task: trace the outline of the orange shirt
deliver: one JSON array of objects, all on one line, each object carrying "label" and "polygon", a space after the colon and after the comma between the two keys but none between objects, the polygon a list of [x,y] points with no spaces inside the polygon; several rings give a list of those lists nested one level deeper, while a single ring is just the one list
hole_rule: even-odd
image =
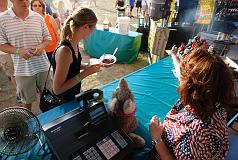
[{"label": "orange shirt", "polygon": [[55,33],[54,29],[51,23],[50,22],[50,17],[49,15],[45,15],[45,18],[44,18],[48,29],[52,39],[50,43],[46,49],[45,47],[45,51],[47,52],[51,52],[54,51],[54,50],[56,47],[58,43],[57,41],[56,34],[57,34],[59,33]]}]

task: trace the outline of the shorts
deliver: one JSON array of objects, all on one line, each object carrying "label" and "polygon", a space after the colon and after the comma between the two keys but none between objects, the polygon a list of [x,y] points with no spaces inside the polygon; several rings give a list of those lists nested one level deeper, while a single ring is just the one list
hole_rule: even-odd
[{"label": "shorts", "polygon": [[130,11],[131,13],[134,7],[134,5],[132,6],[130,6]]},{"label": "shorts", "polygon": [[0,55],[0,64],[4,71],[8,77],[12,77],[14,75],[14,71],[13,62],[10,54],[6,54],[4,55]]},{"label": "shorts", "polygon": [[136,8],[142,8],[142,2],[141,1],[137,1],[136,4]]},{"label": "shorts", "polygon": [[[43,90],[47,75],[48,71],[44,72],[38,73],[32,76],[15,76],[16,81],[17,85],[17,90],[21,98],[22,103],[26,104],[30,104],[37,100],[37,93],[41,94]],[[51,85],[52,83],[50,79],[51,76],[49,75],[47,82],[47,88],[51,89]]]}]

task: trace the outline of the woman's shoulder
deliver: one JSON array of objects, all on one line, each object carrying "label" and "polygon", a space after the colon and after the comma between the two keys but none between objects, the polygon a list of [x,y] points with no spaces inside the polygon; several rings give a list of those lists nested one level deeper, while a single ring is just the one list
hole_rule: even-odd
[{"label": "woman's shoulder", "polygon": [[66,65],[67,64],[71,64],[73,60],[72,56],[71,55],[71,51],[69,47],[64,45],[60,46],[59,46],[55,52],[54,55],[55,60],[57,63],[55,64],[62,64]]},{"label": "woman's shoulder", "polygon": [[50,15],[47,14],[48,17],[50,22],[53,23],[51,22],[55,21],[54,17]]},{"label": "woman's shoulder", "polygon": [[65,45],[61,45],[57,48],[56,53],[56,54],[60,54],[59,53],[63,55],[69,55],[70,52],[71,54],[71,50],[69,46]]},{"label": "woman's shoulder", "polygon": [[64,56],[65,55],[66,56],[71,55],[69,53],[73,52],[71,51],[70,42],[65,41],[61,41],[55,51],[56,56],[57,55],[61,54],[60,55]]},{"label": "woman's shoulder", "polygon": [[165,130],[166,139],[172,144],[174,153],[176,157],[184,157],[188,158],[188,157],[196,159],[210,159],[214,155],[218,156],[220,159],[226,155],[226,151],[228,146],[228,138],[225,121],[219,117],[218,111],[212,115],[208,119],[204,120],[196,116],[189,112],[185,112],[179,113],[168,117],[165,122]]}]

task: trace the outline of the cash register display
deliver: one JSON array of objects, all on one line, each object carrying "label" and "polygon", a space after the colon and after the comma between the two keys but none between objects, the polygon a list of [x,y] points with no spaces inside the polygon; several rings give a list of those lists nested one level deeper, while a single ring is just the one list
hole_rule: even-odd
[{"label": "cash register display", "polygon": [[92,109],[89,113],[91,119],[93,120],[104,114],[105,112],[103,108],[103,106],[99,106],[101,107],[98,107],[94,109]]},{"label": "cash register display", "polygon": [[119,149],[111,139],[108,136],[96,144],[97,146],[103,154],[107,159],[108,160],[118,153],[120,151]]}]

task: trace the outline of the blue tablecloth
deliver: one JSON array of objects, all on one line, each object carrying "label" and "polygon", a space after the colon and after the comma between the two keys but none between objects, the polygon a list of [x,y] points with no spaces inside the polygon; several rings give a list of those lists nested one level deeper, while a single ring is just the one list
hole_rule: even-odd
[{"label": "blue tablecloth", "polygon": [[141,39],[142,35],[141,33],[129,31],[129,35],[123,35],[119,34],[119,32],[117,28],[110,27],[109,31],[103,31],[103,29],[101,25],[97,25],[97,27],[94,31],[92,35],[85,41],[84,42],[84,48],[87,54],[91,56],[96,58],[100,58],[101,55],[105,53],[110,54],[112,54],[116,48],[118,48],[118,52],[114,55],[118,58],[116,63],[132,63],[138,56],[141,43]]},{"label": "blue tablecloth", "polygon": [[[166,114],[177,99],[178,98],[177,89],[176,91],[178,81],[174,76],[172,72],[172,61],[169,57],[164,59],[160,60],[156,63],[148,66],[124,77],[127,81],[131,90],[134,94],[137,108],[136,115],[139,121],[139,125],[136,132],[146,139],[146,144],[143,149],[137,150],[133,153],[133,160],[143,160],[151,148],[150,137],[148,129],[149,122],[152,116],[156,114],[163,120]],[[60,106],[38,116],[41,123],[43,125],[65,113],[80,106],[80,104],[73,101],[66,104]],[[238,159],[237,154],[235,154],[238,147],[238,136],[231,133],[229,133],[230,148],[227,159],[229,160],[234,159]],[[111,97],[112,93],[117,86],[119,81],[117,80],[100,87],[104,92],[104,98],[106,106]],[[39,143],[32,151],[18,157],[17,159],[26,159],[26,157],[31,157],[28,159],[33,159],[46,160],[51,158],[51,155],[43,157],[37,157],[36,154],[39,149]]]}]

